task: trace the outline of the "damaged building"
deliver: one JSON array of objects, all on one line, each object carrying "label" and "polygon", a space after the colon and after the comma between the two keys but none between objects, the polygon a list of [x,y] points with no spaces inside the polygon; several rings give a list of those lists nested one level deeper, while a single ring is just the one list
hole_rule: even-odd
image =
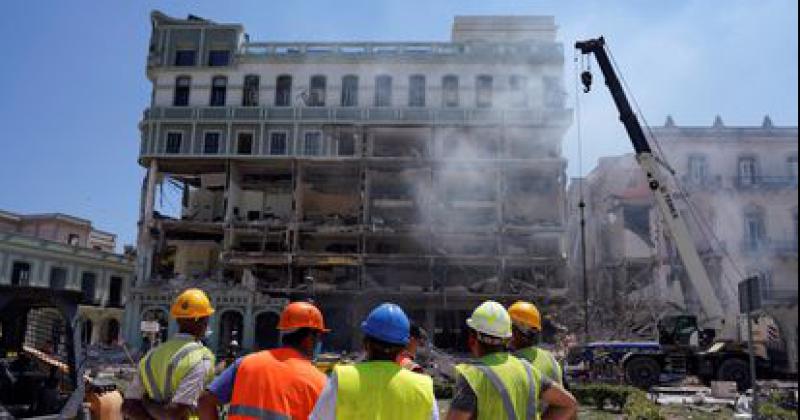
[{"label": "damaged building", "polygon": [[[564,55],[553,17],[456,17],[450,42],[320,42],[314,43],[252,42],[240,24],[221,24],[192,16],[179,20],[154,11],[147,67],[153,98],[142,119],[139,164],[147,170],[142,187],[136,288],[132,291],[125,331],[130,343],[141,344],[140,320],[160,321],[164,335],[176,328],[168,322],[168,303],[179,289],[196,285],[208,291],[218,309],[211,322],[210,346],[222,353],[233,339],[249,350],[275,346],[277,338],[274,329],[281,309],[290,300],[309,299],[319,302],[333,331],[326,340],[326,348],[340,350],[359,347],[358,324],[370,308],[384,300],[402,305],[414,321],[431,331],[435,345],[450,349],[463,348],[464,318],[480,302],[489,298],[509,303],[516,298],[532,299],[544,306],[559,305],[566,295],[565,220],[565,165],[560,145],[573,117],[562,85]],[[159,206],[171,190],[178,210],[169,213]]]},{"label": "damaged building", "polygon": [[[797,208],[798,174],[798,127],[778,127],[766,116],[760,126],[726,126],[718,116],[711,126],[678,126],[670,116],[664,125],[651,128],[667,162],[676,173],[672,180],[691,201],[691,208],[681,193],[675,195],[718,297],[728,314],[738,313],[737,283],[748,276],[759,276],[761,284],[762,300],[779,325],[792,366],[797,366],[798,236]],[[633,156],[629,155],[601,158],[597,166],[583,181],[586,210],[586,234],[589,293],[593,301],[607,301],[638,293],[698,313],[700,303],[687,278],[676,250],[657,210],[643,174]],[[570,210],[569,226],[570,258],[576,296],[580,296],[582,290],[579,216],[580,180],[572,180],[568,195]]]}]

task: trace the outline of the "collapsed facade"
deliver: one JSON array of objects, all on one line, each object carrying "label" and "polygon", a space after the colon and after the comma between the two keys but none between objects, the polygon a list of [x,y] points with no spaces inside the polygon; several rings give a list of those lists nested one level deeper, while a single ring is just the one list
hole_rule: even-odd
[{"label": "collapsed facade", "polygon": [[[132,257],[115,253],[116,235],[93,228],[90,221],[61,213],[24,215],[0,210],[0,285],[49,289],[56,291],[69,290],[82,292],[77,312],[82,345],[115,345],[120,341],[126,296],[133,279],[134,265]],[[24,331],[32,341],[26,344],[38,349],[55,346],[47,351],[58,353],[58,346],[65,342],[63,324],[74,320],[63,320],[56,309],[35,310]],[[18,331],[12,331],[12,326],[6,324],[7,319],[0,315],[4,324],[7,328],[5,337],[0,327],[0,347],[5,348],[6,340],[13,340]]]},{"label": "collapsed facade", "polygon": [[[451,42],[376,43],[372,42],[252,43],[239,24],[218,24],[201,18],[174,19],[154,11],[147,74],[153,85],[152,102],[141,123],[140,164],[148,170],[142,189],[136,289],[132,291],[126,333],[130,342],[140,343],[139,321],[159,320],[167,331],[176,328],[167,322],[168,303],[178,289],[195,284],[209,292],[218,310],[211,322],[210,346],[221,352],[235,338],[246,350],[275,346],[278,312],[289,300],[310,299],[319,302],[334,333],[326,339],[326,349],[358,348],[357,327],[370,308],[386,299],[400,304],[414,321],[431,331],[435,345],[451,349],[463,346],[465,316],[480,302],[489,298],[505,302],[524,297],[546,306],[559,303],[566,293],[564,230],[566,207],[565,161],[561,153],[562,137],[572,121],[562,86],[563,52],[552,17],[456,17]],[[155,211],[159,184],[181,191],[180,213],[167,216]]]},{"label": "collapsed facade", "polygon": [[[652,133],[659,142],[665,158],[676,172],[675,179],[692,203],[691,209],[678,193],[678,201],[717,295],[728,314],[739,313],[737,284],[747,276],[759,276],[761,283],[762,301],[779,323],[791,365],[797,367],[798,235],[797,208],[798,174],[798,127],[776,127],[767,116],[761,126],[727,127],[718,116],[711,127],[678,127],[670,117],[662,127],[652,127]],[[700,303],[690,285],[646,183],[646,179],[631,153],[625,156],[601,158],[598,165],[583,181],[586,206],[586,233],[589,294],[593,300],[608,302],[639,293],[642,298],[676,303],[697,314]],[[580,240],[578,213],[580,180],[572,180],[568,194],[570,205],[570,254],[575,290],[579,297],[582,290]]]}]

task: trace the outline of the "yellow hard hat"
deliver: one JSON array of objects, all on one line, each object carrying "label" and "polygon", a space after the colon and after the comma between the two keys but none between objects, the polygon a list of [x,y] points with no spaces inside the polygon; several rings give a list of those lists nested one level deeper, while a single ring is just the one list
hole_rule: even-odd
[{"label": "yellow hard hat", "polygon": [[173,317],[177,319],[195,318],[195,319],[207,317],[213,314],[214,310],[208,297],[202,290],[195,288],[191,288],[184,291],[175,299],[170,312]]},{"label": "yellow hard hat", "polygon": [[509,307],[508,311],[513,323],[529,329],[532,328],[541,331],[542,327],[540,313],[536,306],[532,303],[523,301],[518,301]]}]

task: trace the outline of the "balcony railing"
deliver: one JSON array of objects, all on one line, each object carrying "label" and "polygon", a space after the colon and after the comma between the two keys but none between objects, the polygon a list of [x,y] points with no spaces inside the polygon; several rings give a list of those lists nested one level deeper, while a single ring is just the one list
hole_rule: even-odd
[{"label": "balcony railing", "polygon": [[744,190],[767,189],[797,188],[798,184],[798,178],[791,176],[765,176],[743,177],[738,176],[732,178],[732,183],[736,188]]}]

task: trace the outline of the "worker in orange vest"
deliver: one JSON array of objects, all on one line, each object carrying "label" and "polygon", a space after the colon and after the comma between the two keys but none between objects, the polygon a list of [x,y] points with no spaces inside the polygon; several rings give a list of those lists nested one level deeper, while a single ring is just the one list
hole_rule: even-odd
[{"label": "worker in orange vest", "polygon": [[307,419],[328,379],[311,362],[320,347],[322,334],[329,331],[325,328],[322,313],[315,305],[305,302],[295,302],[288,305],[282,313],[278,324],[283,347],[254,353],[239,359],[219,375],[209,386],[200,401],[200,418],[217,420],[219,406],[229,404],[228,419],[239,420],[259,418],[280,419]]}]

